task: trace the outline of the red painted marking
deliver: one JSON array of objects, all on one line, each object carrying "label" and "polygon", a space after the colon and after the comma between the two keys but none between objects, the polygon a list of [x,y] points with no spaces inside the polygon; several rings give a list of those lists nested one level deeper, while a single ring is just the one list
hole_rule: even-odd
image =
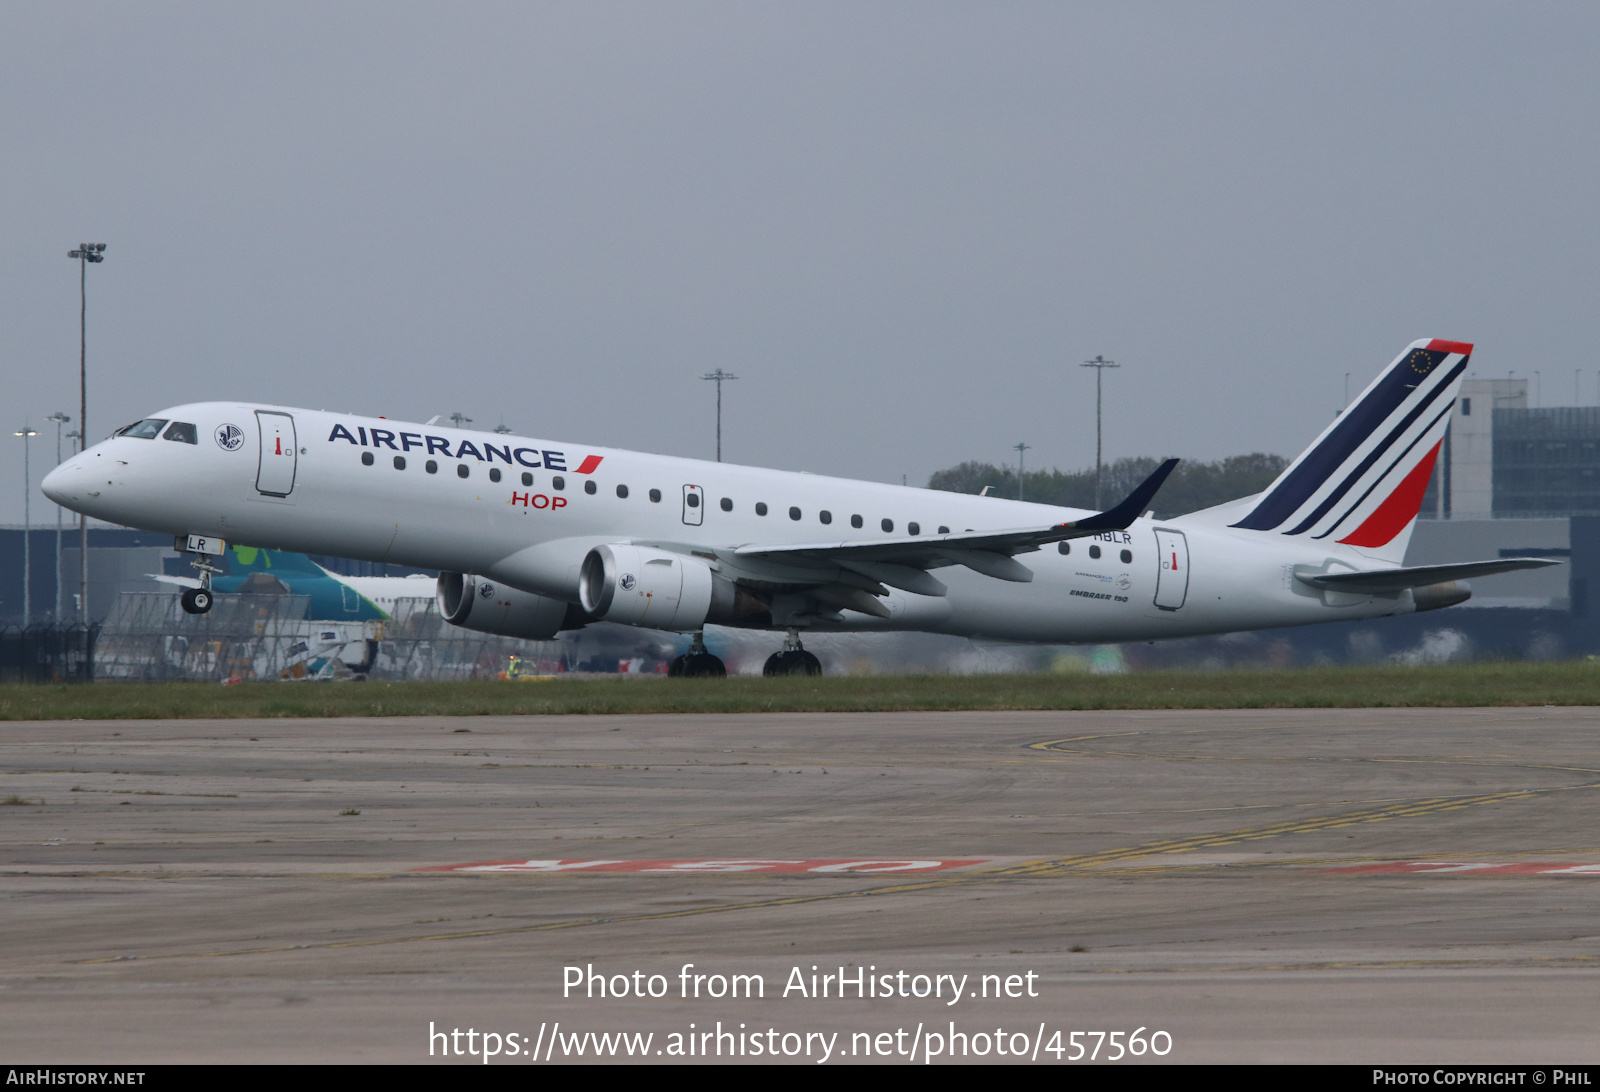
[{"label": "red painted marking", "polygon": [[1175,572],[1178,568],[1175,550],[1172,555],[1172,570]]},{"label": "red painted marking", "polygon": [[1486,875],[1549,875],[1600,876],[1600,864],[1587,864],[1567,862],[1525,862],[1499,865],[1487,863],[1424,861],[1406,861],[1319,870],[1327,873],[1366,874],[1463,874]]},{"label": "red painted marking", "polygon": [[740,873],[750,872],[835,874],[918,873],[941,871],[983,863],[984,859],[775,859],[740,858],[736,859],[663,859],[659,860],[559,859],[503,860],[417,868],[414,872],[545,873],[574,872],[616,872],[669,874]]},{"label": "red painted marking", "polygon": [[602,461],[603,457],[590,454],[584,458],[581,464],[577,467],[574,473],[587,475],[593,473],[598,467]]},{"label": "red painted marking", "polygon": [[1466,355],[1470,355],[1474,348],[1473,344],[1435,339],[1429,342],[1427,350]]},{"label": "red painted marking", "polygon": [[276,440],[276,446],[275,455],[282,455],[281,446],[281,437]]},{"label": "red painted marking", "polygon": [[1339,542],[1360,547],[1380,547],[1389,543],[1416,518],[1441,445],[1442,439],[1405,477],[1390,495],[1352,534]]}]

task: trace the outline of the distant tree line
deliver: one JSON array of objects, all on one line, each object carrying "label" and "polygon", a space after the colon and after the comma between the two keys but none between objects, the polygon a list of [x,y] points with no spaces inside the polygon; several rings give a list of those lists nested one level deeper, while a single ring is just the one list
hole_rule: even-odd
[{"label": "distant tree line", "polygon": [[[1181,462],[1157,495],[1153,507],[1158,516],[1164,518],[1196,511],[1263,491],[1289,463],[1281,456],[1255,453],[1206,462],[1187,460]],[[1087,509],[1094,508],[1095,472],[1091,469],[1065,472],[1056,469],[1026,472],[1022,485],[1023,500]],[[1019,495],[1016,468],[967,461],[958,466],[934,473],[929,479],[928,488],[963,493],[979,493],[988,485],[992,496],[1014,499]],[[1160,465],[1161,458],[1129,457],[1105,465],[1101,500],[1109,507],[1124,497]]]}]

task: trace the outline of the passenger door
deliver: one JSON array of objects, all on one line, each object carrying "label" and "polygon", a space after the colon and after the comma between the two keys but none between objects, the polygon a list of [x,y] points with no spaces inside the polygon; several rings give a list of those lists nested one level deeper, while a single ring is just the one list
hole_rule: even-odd
[{"label": "passenger door", "polygon": [[1184,606],[1189,579],[1189,564],[1186,538],[1183,533],[1175,530],[1155,529],[1155,533],[1160,566],[1154,603],[1159,609],[1175,611]]},{"label": "passenger door", "polygon": [[704,502],[704,496],[702,488],[697,485],[683,485],[683,521],[686,525],[699,526],[703,524]]},{"label": "passenger door", "polygon": [[297,441],[294,420],[289,414],[271,411],[256,411],[260,441],[260,453],[257,483],[258,492],[271,496],[286,497],[291,493],[296,479],[297,463]]}]

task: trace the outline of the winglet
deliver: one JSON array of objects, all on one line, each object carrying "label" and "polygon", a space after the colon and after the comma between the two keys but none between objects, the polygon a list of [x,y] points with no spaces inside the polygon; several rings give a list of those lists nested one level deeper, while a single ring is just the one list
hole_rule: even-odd
[{"label": "winglet", "polygon": [[1147,510],[1150,502],[1181,460],[1172,457],[1166,461],[1119,504],[1113,508],[1067,525],[1075,530],[1092,532],[1124,530]]}]

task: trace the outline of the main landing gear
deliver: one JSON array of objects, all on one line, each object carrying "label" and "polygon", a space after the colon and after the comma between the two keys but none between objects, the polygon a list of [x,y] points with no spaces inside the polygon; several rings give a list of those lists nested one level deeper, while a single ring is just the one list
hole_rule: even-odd
[{"label": "main landing gear", "polygon": [[815,655],[804,650],[799,637],[799,631],[792,627],[788,629],[784,649],[770,656],[763,667],[763,675],[768,677],[781,676],[819,676],[823,674],[821,663]]},{"label": "main landing gear", "polygon": [[690,648],[685,654],[670,661],[667,673],[669,677],[726,677],[727,671],[723,661],[709,652],[704,644],[703,633],[697,631],[694,635]]}]

